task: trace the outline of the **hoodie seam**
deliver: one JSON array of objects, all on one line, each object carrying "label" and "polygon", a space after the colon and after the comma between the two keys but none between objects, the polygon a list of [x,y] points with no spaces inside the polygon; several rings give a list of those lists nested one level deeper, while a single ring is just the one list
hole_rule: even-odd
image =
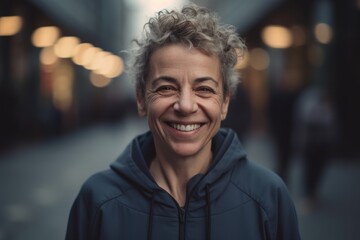
[{"label": "hoodie seam", "polygon": [[[234,210],[246,204],[251,201],[253,200],[251,199],[249,199],[245,201],[240,203],[237,205],[231,208],[221,212],[211,214],[213,215],[211,216],[219,216],[225,214]],[[201,216],[191,216],[191,219],[202,219],[207,216],[205,215]]]},{"label": "hoodie seam", "polygon": [[124,192],[123,192],[119,194],[115,196],[114,196],[102,201],[99,203],[97,205],[95,212],[94,217],[91,224],[91,229],[95,229],[94,224],[95,226],[96,219],[97,219],[101,208],[107,203],[115,199],[120,197],[120,196],[124,195]]},{"label": "hoodie seam", "polygon": [[[94,218],[91,225],[93,227],[101,209],[105,207],[107,204],[112,202],[112,201],[117,199],[125,195],[128,191],[132,191],[135,189],[130,188],[117,195],[109,198],[100,202],[97,206],[95,212]],[[121,205],[131,210],[147,215],[150,213],[148,212],[139,210],[128,205],[124,203],[120,202]],[[177,218],[177,216],[174,217],[166,215],[165,216],[159,215],[155,215],[154,213],[154,216],[156,216],[168,218]]]},{"label": "hoodie seam", "polygon": [[[119,198],[127,193],[127,192],[132,190],[133,189],[129,188],[123,191],[122,191],[116,195],[108,198],[99,202],[97,205],[94,216],[94,218],[91,224],[93,230],[94,225],[99,213],[101,208],[108,203],[111,202],[116,199]],[[125,205],[124,203],[123,205]]]},{"label": "hoodie seam", "polygon": [[232,181],[230,183],[235,186],[238,190],[245,194],[250,198],[261,208],[264,213],[266,217],[266,220],[269,221],[269,216],[267,211],[265,207],[261,204],[261,200],[257,198],[257,197],[250,193],[249,193],[236,184]]}]

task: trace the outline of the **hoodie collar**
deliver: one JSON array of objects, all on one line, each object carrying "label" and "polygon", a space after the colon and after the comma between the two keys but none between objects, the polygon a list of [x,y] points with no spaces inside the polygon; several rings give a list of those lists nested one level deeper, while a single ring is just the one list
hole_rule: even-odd
[{"label": "hoodie collar", "polygon": [[[221,128],[214,137],[212,143],[212,149],[214,158],[211,166],[207,173],[194,176],[188,183],[188,196],[193,197],[196,199],[205,197],[205,190],[206,186],[210,186],[211,196],[216,197],[221,194],[222,190],[230,179],[222,179],[220,182],[219,179],[223,177],[226,172],[230,171],[235,164],[246,156],[246,154],[237,137],[233,130]],[[148,192],[152,192],[161,190],[154,180],[149,171],[149,165],[151,160],[155,155],[155,151],[152,133],[149,131],[144,134],[137,136],[128,146],[117,160],[110,165],[112,169],[119,174],[125,177],[138,186]],[[211,187],[216,184],[216,187]]]}]

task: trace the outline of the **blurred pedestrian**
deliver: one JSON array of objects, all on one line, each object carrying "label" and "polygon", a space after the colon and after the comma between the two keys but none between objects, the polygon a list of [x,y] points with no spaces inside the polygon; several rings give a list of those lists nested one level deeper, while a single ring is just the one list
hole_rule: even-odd
[{"label": "blurred pedestrian", "polygon": [[300,209],[302,214],[306,214],[312,211],[318,203],[319,199],[318,195],[320,182],[324,171],[330,160],[336,152],[336,143],[337,133],[335,112],[332,98],[328,90],[319,86],[310,86],[302,95],[299,100],[296,110],[295,137],[294,135],[296,155],[302,159],[303,165],[303,189],[302,200],[300,204]]},{"label": "blurred pedestrian", "polygon": [[147,118],[150,131],[135,138],[108,170],[95,174],[86,181],[75,201],[71,210],[66,237],[67,240],[154,239],[194,239],[198,240],[205,239],[252,239],[295,240],[299,238],[297,218],[294,206],[285,185],[277,175],[247,159],[246,155],[234,131],[219,127],[227,114],[230,97],[236,87],[238,77],[234,69],[238,56],[237,50],[244,51],[244,43],[237,35],[234,27],[220,24],[215,14],[204,8],[191,4],[178,11],[161,11],[146,24],[143,38],[137,41],[138,46],[132,66],[136,83],[136,95],[139,114]]},{"label": "blurred pedestrian", "polygon": [[289,168],[291,162],[292,152],[292,144],[291,140],[293,137],[293,130],[294,126],[293,123],[294,119],[293,114],[295,104],[296,96],[293,92],[278,92],[273,94],[270,101],[270,117],[272,132],[274,139],[275,150],[277,158],[277,162],[276,171],[282,178],[287,184],[289,180],[288,178]]}]

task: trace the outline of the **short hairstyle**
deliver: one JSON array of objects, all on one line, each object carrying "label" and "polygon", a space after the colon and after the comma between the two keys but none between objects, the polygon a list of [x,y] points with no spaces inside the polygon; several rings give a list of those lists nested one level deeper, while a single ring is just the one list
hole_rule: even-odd
[{"label": "short hairstyle", "polygon": [[221,66],[221,72],[223,80],[223,87],[224,97],[228,94],[232,95],[235,91],[240,80],[238,72],[234,68],[237,62],[239,55],[242,55],[246,49],[244,42],[238,35],[234,26],[230,25],[221,24],[216,14],[208,9],[194,4],[184,5],[181,11],[173,10],[172,11],[164,10],[160,11],[145,24],[142,38],[135,40],[137,46],[133,51],[132,60],[130,64],[130,75],[135,81],[136,87],[144,97],[145,91],[145,85],[146,77],[149,71],[149,59],[154,51],[168,44],[179,43],[204,51],[205,53],[218,56]]}]

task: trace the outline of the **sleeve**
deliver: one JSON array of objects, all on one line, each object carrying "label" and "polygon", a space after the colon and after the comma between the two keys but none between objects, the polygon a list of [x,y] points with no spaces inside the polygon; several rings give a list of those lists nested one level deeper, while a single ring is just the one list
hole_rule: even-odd
[{"label": "sleeve", "polygon": [[94,195],[90,189],[89,184],[85,183],[79,193],[74,202],[70,211],[67,228],[65,239],[68,240],[96,240],[99,233],[98,227],[99,225],[99,220],[97,214],[98,210],[97,205],[94,200]]},{"label": "sleeve", "polygon": [[284,181],[275,173],[269,169],[251,161],[246,161],[238,171],[238,177],[237,182],[246,193],[258,203],[262,210],[264,215],[263,214],[262,226],[264,239],[269,240],[300,240],[300,237],[296,209],[290,194]]},{"label": "sleeve", "polygon": [[273,204],[273,210],[271,219],[268,226],[272,236],[270,239],[279,240],[299,240],[301,239],[299,231],[297,215],[295,207],[290,195],[284,183],[280,183],[282,184],[277,188],[276,200]]}]

